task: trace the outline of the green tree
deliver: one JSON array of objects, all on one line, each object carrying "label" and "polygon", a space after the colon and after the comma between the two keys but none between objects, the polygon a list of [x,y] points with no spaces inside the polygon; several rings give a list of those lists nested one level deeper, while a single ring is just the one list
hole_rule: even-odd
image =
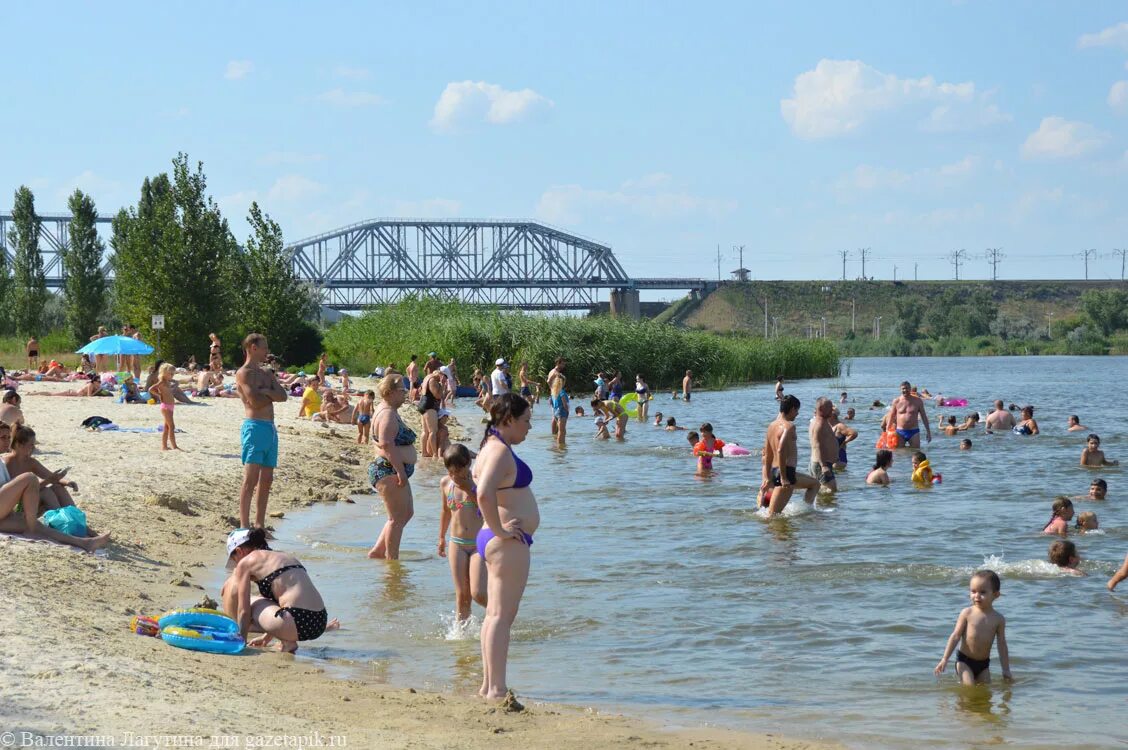
[{"label": "green tree", "polygon": [[12,283],[6,249],[7,243],[0,236],[0,335],[6,335],[11,333],[11,312],[8,302]]},{"label": "green tree", "polygon": [[904,338],[911,341],[919,338],[921,325],[924,312],[919,300],[911,297],[900,296],[895,299],[894,303],[897,320],[897,329]]},{"label": "green tree", "polygon": [[8,297],[11,301],[11,317],[14,329],[19,336],[41,335],[42,314],[48,295],[39,243],[41,223],[34,206],[34,196],[29,188],[22,186],[15,193],[13,213],[13,228],[9,233],[9,241],[14,247],[12,288]]},{"label": "green tree", "polygon": [[954,334],[954,327],[957,322],[954,318],[953,313],[959,305],[959,295],[952,289],[946,289],[941,295],[930,304],[926,316],[930,334],[934,339]]},{"label": "green tree", "polygon": [[84,343],[95,332],[106,305],[106,282],[101,268],[104,246],[96,231],[97,212],[92,199],[77,189],[67,203],[73,217],[69,226],[70,240],[62,259],[65,276],[63,295],[67,328],[76,342]]},{"label": "green tree", "polygon": [[299,280],[284,249],[282,232],[278,224],[254,202],[250,207],[248,221],[252,228],[252,234],[248,237],[242,259],[245,265],[245,285],[238,304],[240,324],[250,331],[260,332],[267,336],[272,350],[293,361],[300,340],[307,336],[309,327],[305,321],[316,311],[316,302],[307,286]]},{"label": "green tree", "polygon": [[187,155],[180,153],[173,161],[172,179],[165,173],[143,183],[138,207],[119,214],[114,223],[115,309],[123,321],[135,323],[151,341],[150,319],[153,314],[164,314],[166,327],[161,339],[160,357],[173,361],[183,361],[190,354],[205,355],[208,332],[224,331],[233,313],[232,266],[239,249],[217,206],[207,194],[202,162],[190,169]]},{"label": "green tree", "polygon": [[1107,290],[1093,290],[1083,293],[1081,297],[1081,306],[1086,316],[1103,335],[1107,336],[1116,331],[1126,327],[1128,323],[1128,292],[1114,289]]}]

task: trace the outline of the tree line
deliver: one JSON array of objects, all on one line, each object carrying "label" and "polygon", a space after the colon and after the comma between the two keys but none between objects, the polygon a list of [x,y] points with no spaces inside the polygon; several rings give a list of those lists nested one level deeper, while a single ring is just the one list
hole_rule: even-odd
[{"label": "tree line", "polygon": [[[309,320],[317,312],[317,294],[297,278],[284,251],[281,227],[254,202],[248,212],[251,234],[241,247],[208,191],[202,163],[191,166],[186,154],[180,153],[172,162],[172,170],[143,180],[137,204],[120,209],[112,220],[110,279],[103,271],[105,247],[96,230],[98,211],[91,197],[76,189],[67,202],[72,216],[65,247],[60,251],[64,280],[58,299],[63,309],[63,326],[75,345],[86,343],[102,324],[115,328],[122,323],[133,323],[148,343],[155,344],[150,316],[164,314],[165,324],[157,357],[178,363],[206,351],[208,333],[215,332],[229,342],[239,341],[250,330],[266,334],[274,351],[298,365],[315,360],[320,349],[320,332]],[[52,326],[48,309],[53,298],[47,288],[40,244],[41,225],[32,191],[24,185],[16,190],[8,241],[13,250],[10,266],[0,253],[0,334],[42,337]]]}]

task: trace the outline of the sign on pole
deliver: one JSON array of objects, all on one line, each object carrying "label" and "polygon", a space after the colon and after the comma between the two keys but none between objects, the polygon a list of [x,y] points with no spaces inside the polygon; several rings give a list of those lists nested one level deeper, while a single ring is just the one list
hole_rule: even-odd
[{"label": "sign on pole", "polygon": [[165,329],[165,320],[164,315],[157,315],[152,315],[151,326],[154,331],[161,330]]}]

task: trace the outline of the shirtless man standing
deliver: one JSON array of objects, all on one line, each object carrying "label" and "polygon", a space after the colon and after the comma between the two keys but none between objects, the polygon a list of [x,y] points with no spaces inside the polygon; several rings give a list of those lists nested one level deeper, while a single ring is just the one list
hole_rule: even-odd
[{"label": "shirtless man standing", "polygon": [[278,456],[278,438],[274,420],[274,403],[287,401],[287,393],[273,372],[261,367],[269,353],[267,338],[261,334],[251,333],[242,341],[247,360],[236,374],[237,389],[245,408],[245,419],[241,429],[242,457],[244,472],[240,495],[240,528],[250,528],[249,516],[251,500],[257,489],[256,513],[256,526],[265,528],[266,509]]},{"label": "shirtless man standing", "polygon": [[818,483],[812,476],[796,473],[797,457],[797,445],[794,421],[800,410],[800,400],[792,395],[786,395],[781,400],[779,408],[780,414],[768,427],[763,448],[762,482],[759,497],[770,487],[774,487],[769,504],[769,517],[784,510],[796,486],[806,490],[804,499],[808,504],[813,503],[819,487]]},{"label": "shirtless man standing", "polygon": [[931,431],[925,411],[924,404],[920,397],[912,394],[912,386],[907,380],[901,383],[901,396],[893,400],[891,406],[895,419],[896,432],[905,446],[915,448],[920,448],[919,424],[923,423],[926,434],[926,441],[931,443]]},{"label": "shirtless man standing", "polygon": [[420,378],[418,377],[419,369],[417,362],[417,355],[412,354],[406,369],[406,376],[409,390],[408,397],[408,402],[415,403],[419,397],[419,386],[421,382]]},{"label": "shirtless man standing", "polygon": [[1015,420],[1012,414],[1004,408],[1003,400],[996,400],[994,403],[994,411],[987,416],[986,421],[986,429],[989,431],[1010,431],[1015,425]]},{"label": "shirtless man standing", "polygon": [[682,396],[684,401],[688,403],[691,399],[692,381],[692,370],[687,370],[682,382]]},{"label": "shirtless man standing", "polygon": [[809,437],[811,448],[811,456],[810,469],[812,474],[817,477],[821,486],[831,492],[837,492],[837,487],[834,466],[838,458],[838,442],[830,419],[834,408],[832,400],[820,396],[816,401],[815,412],[809,427]]}]

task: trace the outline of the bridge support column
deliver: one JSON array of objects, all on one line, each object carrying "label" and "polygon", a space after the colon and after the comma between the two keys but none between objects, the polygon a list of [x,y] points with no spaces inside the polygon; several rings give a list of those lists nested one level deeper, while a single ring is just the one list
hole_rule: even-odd
[{"label": "bridge support column", "polygon": [[624,289],[612,289],[610,296],[610,309],[612,317],[624,317],[632,319],[637,319],[641,318],[640,298],[638,290]]}]

